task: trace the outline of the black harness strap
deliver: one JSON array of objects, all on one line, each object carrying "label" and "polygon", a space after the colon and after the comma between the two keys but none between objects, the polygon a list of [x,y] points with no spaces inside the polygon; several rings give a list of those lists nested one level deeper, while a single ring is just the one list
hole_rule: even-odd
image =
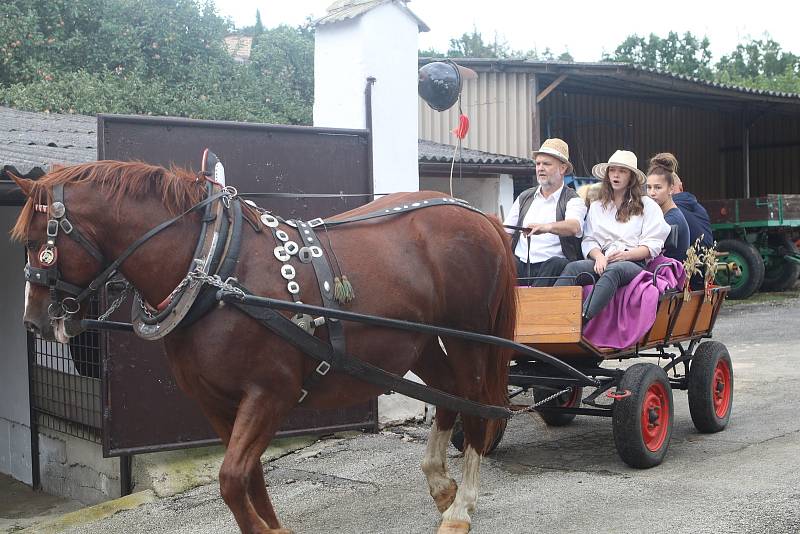
[{"label": "black harness strap", "polygon": [[[230,277],[238,264],[241,248],[242,226],[243,217],[241,204],[238,198],[233,198],[229,211],[231,218],[230,235],[227,249],[222,251],[223,247],[219,248],[224,255],[221,263],[215,274],[223,281]],[[216,287],[205,287],[189,311],[180,324],[179,328],[186,328],[198,320],[213,308],[216,303]]]},{"label": "black harness strap", "polygon": [[187,210],[173,218],[163,222],[144,234],[127,248],[120,256],[100,273],[76,298],[78,303],[83,301],[98,289],[100,284],[104,283],[119,267],[119,266],[143,244],[151,238],[172,225],[190,213],[198,210],[208,204],[224,196],[230,195],[227,191],[223,190],[209,197],[207,197]]},{"label": "black harness strap", "polygon": [[[329,261],[324,254],[316,255],[310,254],[311,247],[316,247],[323,251],[318,237],[309,223],[298,220],[294,221],[304,247],[308,249],[308,256],[314,269],[324,308],[339,309],[339,305],[333,297],[334,277]],[[333,349],[330,360],[324,360],[304,380],[299,401],[303,402],[308,394],[321,380],[331,368],[338,369],[342,357],[346,352],[346,342],[342,323],[336,319],[328,318],[326,322],[331,345]]]},{"label": "black harness strap", "polygon": [[[336,371],[340,371],[364,381],[407,396],[448,409],[487,419],[501,419],[510,417],[513,413],[505,407],[486,405],[460,398],[430,387],[400,377],[343,352],[338,358]],[[275,310],[234,300],[227,301],[259,322],[264,326],[293,345],[305,354],[321,362],[320,366],[337,358],[334,348],[309,333]]]},{"label": "black harness strap", "polygon": [[329,227],[349,223],[405,213],[414,210],[436,206],[447,205],[458,206],[485,215],[482,211],[468,204],[466,201],[449,197],[444,197],[416,201],[381,210],[376,211],[366,214],[345,219],[330,219],[324,220],[320,218],[312,220],[308,222],[312,228],[323,224]]}]

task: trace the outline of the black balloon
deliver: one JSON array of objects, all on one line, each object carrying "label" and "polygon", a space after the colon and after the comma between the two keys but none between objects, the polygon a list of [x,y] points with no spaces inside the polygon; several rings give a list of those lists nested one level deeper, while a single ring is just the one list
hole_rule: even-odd
[{"label": "black balloon", "polygon": [[451,62],[431,62],[419,69],[418,94],[433,109],[439,111],[447,110],[457,102],[461,89],[461,75],[456,65]]}]

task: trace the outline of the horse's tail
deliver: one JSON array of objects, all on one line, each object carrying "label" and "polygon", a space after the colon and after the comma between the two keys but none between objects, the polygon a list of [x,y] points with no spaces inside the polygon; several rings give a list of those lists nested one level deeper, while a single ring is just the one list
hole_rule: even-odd
[{"label": "horse's tail", "polygon": [[[499,235],[502,246],[502,251],[499,255],[501,259],[497,285],[499,297],[492,330],[492,335],[513,341],[516,322],[517,306],[516,282],[517,278],[515,257],[510,245],[511,241],[509,236],[500,222],[494,218],[488,217]],[[490,359],[487,365],[486,387],[492,404],[503,406],[508,405],[508,391],[507,391],[509,363],[513,355],[513,349],[491,345]],[[487,432],[487,439],[492,440],[505,421],[496,420],[489,425],[489,429],[494,431]]]}]

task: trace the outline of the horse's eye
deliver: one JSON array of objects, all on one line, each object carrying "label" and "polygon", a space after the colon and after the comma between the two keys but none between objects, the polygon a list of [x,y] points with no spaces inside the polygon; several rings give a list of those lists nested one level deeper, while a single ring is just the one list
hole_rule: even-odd
[{"label": "horse's eye", "polygon": [[35,241],[26,241],[25,246],[28,250],[34,252],[38,250],[38,243]]}]

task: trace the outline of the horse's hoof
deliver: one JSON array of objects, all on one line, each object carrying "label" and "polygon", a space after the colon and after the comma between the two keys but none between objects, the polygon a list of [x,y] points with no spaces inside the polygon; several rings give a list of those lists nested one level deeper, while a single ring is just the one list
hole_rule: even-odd
[{"label": "horse's hoof", "polygon": [[433,497],[438,510],[441,514],[450,507],[454,500],[458,489],[458,487],[455,481],[451,479],[448,487]]},{"label": "horse's hoof", "polygon": [[467,534],[470,530],[470,523],[466,521],[454,520],[443,520],[436,534]]},{"label": "horse's hoof", "polygon": [[294,531],[285,528],[281,528],[279,529],[271,529],[266,532],[269,534],[294,534]]}]

